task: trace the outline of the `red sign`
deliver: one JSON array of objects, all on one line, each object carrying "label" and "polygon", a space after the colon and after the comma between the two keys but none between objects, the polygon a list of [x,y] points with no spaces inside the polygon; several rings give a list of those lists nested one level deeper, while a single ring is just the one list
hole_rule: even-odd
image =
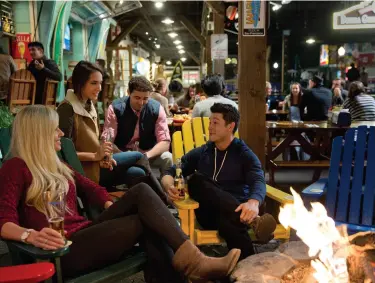
[{"label": "red sign", "polygon": [[359,53],[358,64],[359,66],[374,65],[375,63],[375,53],[368,53],[362,54],[364,53],[360,54]]},{"label": "red sign", "polygon": [[17,33],[16,35],[16,39],[12,41],[12,55],[14,59],[26,59],[27,62],[31,62],[32,60],[31,56],[28,49],[28,43],[31,42],[31,34],[29,33]]}]

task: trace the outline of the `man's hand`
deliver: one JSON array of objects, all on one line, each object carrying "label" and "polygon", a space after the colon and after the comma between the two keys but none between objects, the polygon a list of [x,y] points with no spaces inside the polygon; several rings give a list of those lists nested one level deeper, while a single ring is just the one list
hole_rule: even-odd
[{"label": "man's hand", "polygon": [[45,67],[42,59],[40,63],[38,62],[40,61],[35,60],[35,65],[36,69],[40,71],[41,70]]},{"label": "man's hand", "polygon": [[170,187],[169,185],[169,189],[168,187],[167,193],[169,197],[172,201],[177,201],[182,199],[184,199],[180,197],[179,194],[178,190],[172,185]]},{"label": "man's hand", "polygon": [[113,202],[111,201],[107,201],[106,203],[105,201],[104,208],[107,209],[112,205],[113,205]]},{"label": "man's hand", "polygon": [[248,200],[250,201],[241,204],[236,208],[235,212],[237,212],[242,211],[240,217],[240,221],[245,224],[248,225],[258,216],[259,212],[259,201],[252,199]]}]

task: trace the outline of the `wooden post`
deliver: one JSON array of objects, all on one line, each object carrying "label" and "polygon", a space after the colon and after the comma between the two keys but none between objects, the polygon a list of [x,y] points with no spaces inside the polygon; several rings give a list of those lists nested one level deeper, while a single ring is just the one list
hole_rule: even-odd
[{"label": "wooden post", "polygon": [[211,36],[209,33],[206,38],[206,45],[205,52],[206,56],[205,57],[207,65],[207,74],[212,74],[212,66],[211,49]]},{"label": "wooden post", "polygon": [[264,168],[265,165],[265,149],[266,139],[265,116],[265,92],[266,70],[266,36],[243,36],[243,9],[247,2],[239,1],[239,31],[238,35],[239,41],[238,49],[239,75],[238,81],[239,89],[239,110],[241,115],[239,129],[240,136],[259,158]]},{"label": "wooden post", "polygon": [[[223,34],[224,32],[224,17],[221,15],[217,13],[214,13],[213,17],[214,19],[214,34]],[[221,74],[224,78],[225,75],[225,64],[224,66],[225,60],[223,59],[219,60],[214,60],[213,65],[213,72]]]}]

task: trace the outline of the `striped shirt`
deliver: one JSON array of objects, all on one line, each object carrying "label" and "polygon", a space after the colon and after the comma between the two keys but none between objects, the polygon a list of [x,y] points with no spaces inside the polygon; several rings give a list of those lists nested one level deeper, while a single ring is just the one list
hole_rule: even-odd
[{"label": "striped shirt", "polygon": [[349,109],[352,119],[352,121],[375,121],[375,101],[373,97],[369,95],[365,94],[360,94],[351,99],[349,98],[345,101],[343,105],[343,109]]}]

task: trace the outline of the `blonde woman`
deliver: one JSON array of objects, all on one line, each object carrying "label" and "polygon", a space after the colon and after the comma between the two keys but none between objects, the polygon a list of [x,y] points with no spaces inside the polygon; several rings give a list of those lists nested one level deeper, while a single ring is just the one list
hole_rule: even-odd
[{"label": "blonde woman", "polygon": [[[232,271],[238,260],[241,251],[233,249],[225,258],[212,258],[204,256],[188,239],[161,200],[149,186],[143,183],[133,186],[117,203],[112,203],[106,190],[73,170],[60,161],[56,153],[61,149],[60,140],[64,133],[58,128],[59,118],[56,112],[50,108],[40,105],[24,107],[17,115],[13,127],[11,146],[11,157],[0,170],[0,225],[1,237],[8,240],[19,241],[47,250],[55,250],[65,246],[61,234],[49,228],[42,196],[47,189],[53,194],[59,191],[66,192],[66,205],[65,222],[66,238],[72,241],[69,253],[62,257],[63,276],[71,276],[101,268],[120,259],[140,240],[144,247],[148,256],[149,270],[154,276],[149,282],[184,282],[186,276],[194,280],[208,280],[226,276]],[[93,223],[78,214],[76,202],[77,193],[83,193],[91,204],[105,209]]]}]

